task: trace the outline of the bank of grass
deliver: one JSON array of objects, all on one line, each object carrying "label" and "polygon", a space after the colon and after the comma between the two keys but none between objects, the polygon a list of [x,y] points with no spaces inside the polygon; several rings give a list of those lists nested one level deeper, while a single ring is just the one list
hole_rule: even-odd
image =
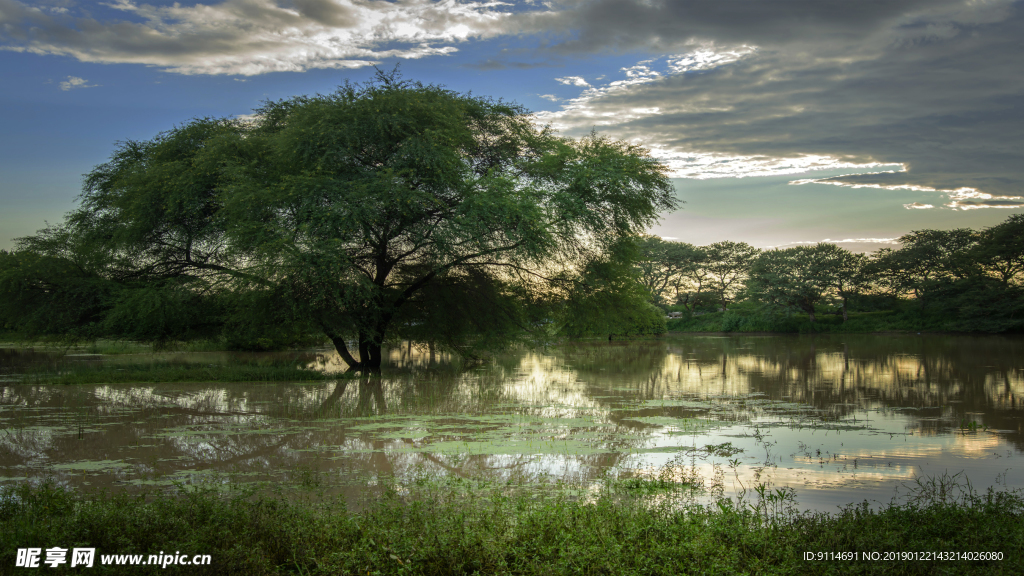
[{"label": "bank of grass", "polygon": [[917,310],[907,309],[866,312],[849,312],[845,322],[840,314],[818,313],[813,324],[806,313],[788,311],[747,303],[740,303],[723,312],[710,312],[667,321],[667,329],[671,332],[732,332],[745,333],[760,332],[783,333],[874,333],[940,331],[958,331],[957,325],[948,318],[923,315]]},{"label": "bank of grass", "polygon": [[257,363],[202,364],[175,362],[157,362],[134,364],[94,365],[67,362],[59,364],[52,370],[44,368],[23,376],[23,382],[45,384],[72,385],[115,383],[224,382],[308,382],[328,380],[343,377],[341,373],[329,372],[307,369],[292,363],[275,362],[271,363]]},{"label": "bank of grass", "polygon": [[[942,497],[875,511],[862,504],[831,514],[792,513],[766,506],[723,501],[716,506],[670,505],[671,499],[631,498],[632,483],[585,503],[563,497],[543,498],[503,487],[452,481],[429,485],[414,499],[390,489],[358,513],[326,498],[301,499],[240,493],[234,496],[203,489],[143,495],[78,495],[51,484],[7,486],[0,494],[0,573],[14,573],[16,549],[30,547],[95,547],[98,559],[89,574],[397,574],[446,575],[495,574],[540,575],[583,574],[1020,574],[1024,567],[1024,500],[1015,493],[991,492],[951,501]],[[967,561],[877,560],[804,561],[804,552],[1002,552],[1002,560]],[[101,555],[178,553],[211,555],[213,565],[200,567],[100,566]],[[64,565],[44,572],[55,574],[79,573],[84,569]]]},{"label": "bank of grass", "polygon": [[140,354],[155,352],[211,352],[232,351],[231,347],[224,339],[211,339],[187,341],[171,341],[154,343],[125,340],[115,340],[101,339],[90,341],[66,341],[59,339],[27,339],[15,333],[0,333],[0,348],[51,350],[55,350],[73,353],[112,355]]}]

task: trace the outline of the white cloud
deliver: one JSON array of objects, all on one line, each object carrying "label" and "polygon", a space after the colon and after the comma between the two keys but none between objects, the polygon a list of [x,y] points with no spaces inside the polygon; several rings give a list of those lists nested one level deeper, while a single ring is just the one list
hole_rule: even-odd
[{"label": "white cloud", "polygon": [[66,80],[60,82],[59,86],[62,91],[68,91],[77,88],[89,88],[99,86],[96,84],[88,84],[88,80],[78,77],[72,76],[68,76]]},{"label": "white cloud", "polygon": [[801,241],[791,242],[785,245],[814,245],[823,243],[830,244],[898,244],[898,238],[858,238],[836,239],[831,239],[827,238],[819,241]]},{"label": "white cloud", "polygon": [[[842,180],[847,177],[838,177],[834,178],[793,180],[789,184],[798,185],[813,183],[824,184],[854,188],[870,188],[890,190],[907,190],[921,192],[932,192],[946,195],[950,201],[943,206],[953,209],[966,210],[990,208],[1001,208],[1005,209],[1024,208],[1024,197],[1013,195],[998,195],[986,193],[970,187],[965,187],[954,189],[937,189],[933,187],[907,184],[885,185],[887,184],[850,182]],[[914,202],[902,205],[907,209],[928,209],[935,207],[931,204]],[[890,172],[867,173],[867,175],[886,174]]]},{"label": "white cloud", "polygon": [[86,12],[52,15],[32,10],[16,0],[2,0],[5,10],[0,10],[0,22],[10,29],[17,25],[26,27],[15,34],[5,34],[0,26],[4,49],[69,56],[88,62],[145,64],[184,74],[221,74],[252,75],[278,71],[300,71],[315,68],[359,68],[390,58],[416,58],[453,53],[460,42],[502,34],[508,15],[505,2],[446,0],[435,2],[427,0],[293,0],[287,3],[274,0],[224,0],[218,3],[154,5],[128,0],[118,0],[105,6],[125,15],[119,20],[96,20]]},{"label": "white cloud", "polygon": [[966,210],[989,208],[1000,208],[1005,209],[1024,208],[1024,196],[995,195],[986,193],[970,188],[962,188],[956,190],[946,191],[951,201],[944,206],[955,209]]},{"label": "white cloud", "polygon": [[[850,244],[854,245],[853,250],[858,251],[858,248],[862,250],[871,245],[898,245],[899,243],[897,236],[892,238],[866,238],[826,239],[814,241],[795,241],[773,246],[768,246],[765,248],[779,248],[804,245],[815,245],[823,243],[832,244]],[[879,248],[871,248],[872,251]]]},{"label": "white cloud", "polygon": [[[884,164],[868,162],[848,162],[832,156],[809,154],[795,157],[745,156],[716,153],[697,153],[674,150],[664,146],[654,145],[651,154],[665,163],[673,177],[697,179],[759,177],[793,174],[802,174],[810,171],[830,169],[867,169],[882,166]],[[813,180],[794,180],[789,184],[801,184],[817,181]]]},{"label": "white cloud", "polygon": [[[538,121],[570,134],[582,134],[598,126],[618,137],[628,136],[620,129],[627,123],[647,117],[656,117],[668,114],[721,112],[729,109],[712,100],[701,102],[676,102],[660,100],[658,106],[631,106],[636,87],[653,83],[666,78],[725,66],[757,52],[758,48],[746,45],[731,49],[717,49],[712,45],[705,43],[691,52],[642,61],[620,70],[626,77],[599,85],[591,85],[578,75],[555,79],[561,83],[588,88],[576,98],[565,101],[560,110],[535,113]],[[693,151],[661,142],[658,134],[648,131],[631,139],[648,147],[653,156],[666,164],[672,177],[700,179],[738,177],[753,177],[805,173],[814,170],[847,168],[868,169],[884,166],[892,163],[850,161],[827,155],[805,154],[783,157],[767,155],[742,155],[708,151]],[[658,71],[653,67],[660,66],[664,70]]]},{"label": "white cloud", "polygon": [[898,238],[849,238],[840,240],[826,239],[821,242],[826,243],[831,243],[835,244],[848,243],[879,243],[890,244],[898,242]]},{"label": "white cloud", "polygon": [[737,61],[741,58],[756,51],[756,47],[745,45],[733,50],[715,51],[713,45],[708,46],[689,53],[669,58],[668,66],[673,74],[710,69]]},{"label": "white cloud", "polygon": [[555,78],[555,80],[563,84],[581,87],[590,87],[590,84],[583,78],[579,76],[569,76],[571,77]]},{"label": "white cloud", "polygon": [[561,101],[561,98],[551,94],[542,94],[538,97],[555,102]]}]

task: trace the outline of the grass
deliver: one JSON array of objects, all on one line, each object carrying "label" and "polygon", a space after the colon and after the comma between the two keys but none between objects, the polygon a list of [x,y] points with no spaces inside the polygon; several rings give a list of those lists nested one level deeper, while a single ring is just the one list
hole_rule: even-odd
[{"label": "grass", "polygon": [[27,339],[15,333],[0,333],[0,348],[58,350],[80,353],[112,355],[135,354],[154,352],[210,352],[231,351],[230,347],[225,341],[216,339],[210,340],[174,341],[156,343],[140,342],[128,340],[116,340],[100,339],[92,341],[81,341],[69,342],[59,339]]},{"label": "grass", "polygon": [[32,372],[25,375],[23,381],[29,383],[68,385],[112,383],[189,382],[288,382],[319,381],[340,378],[341,374],[306,369],[291,363],[255,363],[203,364],[172,362],[153,362],[144,364],[102,365],[90,365],[78,363],[63,363],[58,365],[56,370]]},{"label": "grass", "polygon": [[815,322],[811,323],[806,313],[789,313],[762,307],[739,304],[724,312],[714,312],[666,321],[669,332],[723,332],[824,333],[863,333],[941,331],[949,328],[933,319],[925,318],[913,311],[895,310],[868,312],[850,312],[845,323],[841,316],[832,314],[817,314]]},{"label": "grass", "polygon": [[[948,478],[923,482],[915,500],[875,511],[862,504],[832,514],[798,513],[776,504],[786,497],[765,489],[753,504],[724,499],[707,506],[630,495],[671,490],[664,477],[648,488],[634,482],[616,483],[588,501],[558,496],[544,497],[504,486],[460,480],[422,482],[407,489],[389,489],[359,512],[347,509],[342,502],[323,497],[295,498],[240,492],[228,496],[212,489],[182,489],[177,493],[79,495],[52,484],[10,486],[0,491],[0,573],[15,573],[15,550],[26,547],[96,547],[98,561],[89,574],[385,574],[515,574],[519,575],[604,574],[1015,574],[1024,571],[1024,499],[1012,492],[951,491]],[[1003,552],[1003,560],[967,561],[804,561],[804,552],[890,552],[895,551]],[[157,554],[162,551],[212,555],[213,565],[199,568],[139,566],[124,568],[98,565],[101,554]],[[44,572],[58,574],[76,572],[67,565]]]}]

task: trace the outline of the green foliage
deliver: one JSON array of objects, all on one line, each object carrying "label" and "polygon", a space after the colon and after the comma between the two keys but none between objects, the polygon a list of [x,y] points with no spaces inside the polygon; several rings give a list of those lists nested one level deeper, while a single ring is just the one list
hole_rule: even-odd
[{"label": "green foliage", "polygon": [[977,247],[974,251],[973,255],[983,267],[993,275],[997,277],[1006,285],[1021,285],[1021,275],[1024,271],[1024,215],[1014,214],[1002,223],[981,232]]},{"label": "green foliage", "polygon": [[942,328],[942,318],[925,318],[914,305],[902,305],[896,309],[867,312],[849,312],[847,321],[838,314],[819,315],[812,324],[807,315],[790,311],[774,306],[748,301],[735,304],[728,311],[686,316],[682,318],[668,321],[668,330],[675,332],[737,332],[741,333],[762,332],[785,333],[847,333],[941,331],[949,328]]},{"label": "green foliage", "polygon": [[[572,141],[537,127],[523,107],[400,79],[397,73],[381,73],[366,85],[343,84],[335,93],[265,103],[250,122],[202,117],[142,142],[121,142],[109,161],[88,174],[80,206],[61,226],[20,241],[19,251],[75,262],[90,277],[141,289],[116,302],[105,328],[151,339],[203,331],[189,321],[197,299],[211,298],[225,309],[225,336],[261,348],[286,342],[312,328],[329,337],[350,366],[372,369],[380,367],[382,345],[400,330],[465,351],[508,344],[530,327],[532,312],[518,311],[559,290],[543,272],[581,267],[610,245],[643,232],[664,211],[676,205],[664,167],[639,147],[597,136]],[[275,313],[263,316],[241,312],[256,292]],[[104,308],[69,315],[66,323],[99,322]],[[287,314],[288,330],[274,332],[278,312]],[[413,328],[437,321],[437,333]],[[131,322],[145,313],[154,316],[137,326]],[[347,349],[354,338],[359,352]],[[495,318],[490,329],[481,319]]]},{"label": "green foliage", "polygon": [[[51,484],[11,486],[0,492],[0,566],[14,567],[16,549],[51,542],[67,547],[95,547],[98,554],[157,554],[164,551],[211,555],[212,566],[132,566],[131,574],[415,574],[422,575],[479,574],[820,574],[851,573],[892,574],[969,574],[1018,574],[1024,567],[1024,499],[1006,491],[950,498],[949,484],[940,479],[923,481],[917,498],[907,504],[871,509],[866,503],[833,513],[797,513],[777,508],[787,495],[765,489],[759,502],[742,506],[723,498],[717,505],[676,507],[651,503],[644,495],[674,489],[660,480],[623,485],[624,493],[605,493],[589,504],[564,498],[535,498],[500,487],[486,487],[459,481],[423,487],[421,496],[408,502],[390,490],[355,513],[336,501],[282,498],[236,493],[225,496],[205,488],[141,495],[79,495]],[[1002,560],[950,561],[804,560],[804,552],[866,552],[917,551],[1002,552]],[[127,573],[124,567],[100,566],[98,560],[89,573],[104,574]],[[57,574],[76,573],[67,564],[47,571]]]},{"label": "green foliage", "polygon": [[297,347],[309,347],[323,344],[325,338],[317,326],[295,309],[293,303],[277,289],[263,289],[256,287],[218,295],[225,316],[220,327],[222,337],[228,349],[250,351],[278,350]]},{"label": "green foliage", "polygon": [[119,286],[111,307],[103,314],[102,335],[113,335],[130,340],[162,343],[172,340],[190,340],[210,337],[219,333],[222,309],[215,300],[194,291],[184,282],[170,281],[132,286]]},{"label": "green foliage", "polygon": [[648,294],[638,279],[638,270],[634,263],[638,255],[637,244],[628,240],[612,245],[606,253],[588,262],[579,276],[566,278],[567,293],[559,299],[561,305],[558,314],[561,326],[560,333],[571,338],[594,336],[628,336],[658,334],[666,332],[664,311],[648,302]]},{"label": "green foliage", "polygon": [[754,298],[772,305],[795,308],[808,313],[810,321],[814,322],[815,308],[828,302],[829,294],[828,286],[821,274],[820,252],[812,247],[796,247],[795,248],[771,250],[760,254],[752,267],[750,280],[747,287],[749,292]]},{"label": "green foliage", "polygon": [[705,262],[704,267],[707,272],[709,289],[718,297],[722,309],[726,309],[742,288],[752,265],[759,253],[757,249],[743,242],[722,241],[710,245],[705,248]]},{"label": "green foliage", "polygon": [[639,253],[635,263],[639,281],[648,292],[651,303],[661,305],[682,299],[688,303],[702,290],[702,281],[706,275],[701,266],[706,262],[704,250],[690,244],[678,242],[667,242],[656,236],[645,236],[637,239]]},{"label": "green foliage", "polygon": [[668,242],[652,236],[641,238],[638,242],[640,253],[636,266],[639,274],[639,280],[648,292],[650,301],[655,304],[665,306],[669,304],[682,307],[687,312],[707,311],[718,308],[725,309],[741,292],[751,266],[759,251],[746,243],[724,241],[702,247],[680,242]]},{"label": "green foliage", "polygon": [[772,305],[798,309],[808,313],[810,321],[814,322],[816,309],[841,303],[844,320],[847,314],[847,303],[850,297],[864,290],[870,279],[864,270],[866,257],[857,255],[832,244],[820,243],[812,247],[799,247],[773,250],[761,253],[753,264],[747,286],[748,296]]},{"label": "green foliage", "polygon": [[883,249],[877,253],[873,266],[883,285],[893,295],[913,294],[917,298],[923,298],[932,289],[942,284],[976,275],[980,272],[977,259],[972,256],[979,235],[975,231],[968,229],[957,229],[949,231],[927,230],[916,231],[898,238],[903,246],[899,250]]},{"label": "green foliage", "polygon": [[500,349],[517,340],[529,341],[538,336],[536,327],[542,323],[548,307],[536,301],[527,284],[501,280],[474,267],[441,275],[421,289],[417,297],[396,314],[392,336],[396,339],[430,343],[439,351],[453,352],[465,358],[475,359],[485,352]]},{"label": "green foliage", "polygon": [[0,250],[0,327],[20,337],[32,337],[42,335],[59,335],[68,340],[96,338],[102,331],[103,314],[114,298],[117,290],[116,285],[97,274],[84,269],[68,259],[31,252],[10,253]]},{"label": "green foliage", "polygon": [[[866,331],[931,331],[1018,332],[1024,330],[1024,240],[1024,219],[1016,214],[1000,225],[978,232],[966,229],[915,231],[900,238],[903,245],[899,250],[883,249],[870,257],[852,253],[829,243],[764,252],[754,262],[741,294],[750,302],[742,307],[730,306],[728,312],[707,314],[698,306],[685,305],[686,316],[669,322],[669,330],[687,331],[861,332]],[[841,326],[823,314],[841,314],[847,325]],[[806,323],[791,316],[793,310],[808,314]]]}]

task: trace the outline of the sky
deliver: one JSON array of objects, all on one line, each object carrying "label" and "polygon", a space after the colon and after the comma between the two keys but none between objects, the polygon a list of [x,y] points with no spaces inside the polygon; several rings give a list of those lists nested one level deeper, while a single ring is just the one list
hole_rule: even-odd
[{"label": "sky", "polygon": [[1024,0],[513,0],[509,1],[415,0],[0,0],[0,249],[12,249],[14,239],[58,221],[75,207],[85,173],[107,160],[120,140],[145,140],[196,117],[224,117],[248,114],[263,101],[331,91],[344,81],[369,81],[376,66],[388,70],[399,64],[404,78],[521,103],[565,136],[579,137],[593,131],[641,144],[668,165],[682,206],[650,230],[661,237],[701,245],[723,240],[744,241],[763,249],[829,241],[859,252],[894,246],[895,238],[914,230],[991,227],[1024,208]]}]

